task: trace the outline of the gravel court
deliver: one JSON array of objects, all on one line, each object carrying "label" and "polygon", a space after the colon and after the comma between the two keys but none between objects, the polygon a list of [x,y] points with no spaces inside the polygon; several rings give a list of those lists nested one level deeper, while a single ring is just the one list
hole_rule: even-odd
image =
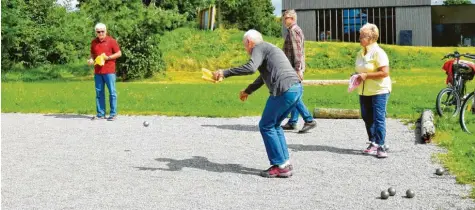
[{"label": "gravel court", "polygon": [[[258,172],[269,167],[263,143],[257,126],[260,117],[226,118],[172,117],[156,116],[121,116],[114,122],[89,120],[89,116],[74,115],[2,114],[2,209],[282,209],[286,208],[301,209],[475,209],[475,201],[465,198],[470,194],[471,186],[455,184],[455,177],[449,175],[439,176],[433,174],[440,165],[434,163],[432,155],[444,151],[431,144],[415,144],[414,132],[397,120],[388,119],[387,141],[390,148],[390,157],[382,160],[360,154],[366,146],[366,134],[362,120],[335,120],[317,119],[318,127],[307,134],[285,132],[295,173],[290,179],[271,179],[259,177]],[[392,186],[396,188],[397,194],[387,200],[379,199],[380,192]],[[417,192],[413,199],[404,198],[405,191],[410,188]],[[151,122],[149,128],[142,125],[143,121]]]}]

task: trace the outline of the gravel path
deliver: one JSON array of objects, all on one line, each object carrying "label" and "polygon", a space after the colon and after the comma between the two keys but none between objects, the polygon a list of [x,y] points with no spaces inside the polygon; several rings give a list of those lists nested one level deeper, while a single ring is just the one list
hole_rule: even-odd
[{"label": "gravel path", "polygon": [[[475,202],[467,197],[471,187],[457,184],[451,175],[438,176],[433,173],[440,165],[434,163],[433,154],[444,151],[433,145],[415,144],[414,132],[397,120],[388,120],[387,141],[390,147],[389,158],[382,160],[359,153],[367,144],[362,120],[328,120],[318,119],[318,127],[308,134],[286,133],[295,173],[290,179],[269,179],[258,176],[258,171],[268,168],[268,162],[258,128],[259,117],[230,118],[165,117],[161,116],[121,116],[116,122],[100,121],[90,121],[88,116],[74,115],[8,114],[3,113],[1,117],[2,209],[261,209],[427,209],[475,209]],[[397,195],[386,200],[379,199],[381,191],[392,186],[396,188]],[[416,192],[416,197],[410,199],[403,197],[409,187]],[[142,126],[143,121],[151,122],[149,127]]]}]

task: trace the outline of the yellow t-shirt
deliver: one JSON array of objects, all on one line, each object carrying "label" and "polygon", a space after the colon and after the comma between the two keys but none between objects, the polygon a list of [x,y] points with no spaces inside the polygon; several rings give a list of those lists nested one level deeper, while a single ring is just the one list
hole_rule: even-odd
[{"label": "yellow t-shirt", "polygon": [[[387,55],[381,47],[376,43],[371,44],[366,47],[367,51],[367,55],[363,55],[365,51],[362,49],[358,52],[355,64],[356,68],[356,72],[360,73],[367,72],[377,72],[379,67],[388,66],[389,68],[389,60]],[[389,76],[381,79],[367,79],[360,84],[357,89],[359,95],[370,96],[388,93],[392,92],[391,91],[391,80]]]}]

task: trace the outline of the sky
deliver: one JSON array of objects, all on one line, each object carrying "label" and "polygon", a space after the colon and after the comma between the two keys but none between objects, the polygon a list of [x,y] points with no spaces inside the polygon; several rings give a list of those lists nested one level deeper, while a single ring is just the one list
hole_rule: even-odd
[{"label": "sky", "polygon": [[[272,0],[272,3],[275,8],[274,13],[274,15],[279,16],[281,16],[282,6],[282,0]],[[475,0],[472,0],[474,1],[475,1]]]}]

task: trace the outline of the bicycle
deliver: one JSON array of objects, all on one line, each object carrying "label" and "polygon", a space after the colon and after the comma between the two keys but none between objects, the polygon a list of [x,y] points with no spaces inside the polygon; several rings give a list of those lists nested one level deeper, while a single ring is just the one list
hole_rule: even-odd
[{"label": "bicycle", "polygon": [[467,57],[465,58],[475,59],[475,55],[467,54],[460,54],[459,52],[455,51],[456,52],[445,55],[441,60],[448,58],[455,58],[444,63],[444,69],[447,74],[447,82],[448,86],[440,91],[437,96],[436,101],[436,109],[439,116],[449,115],[456,116],[460,112],[462,104],[469,95],[466,95],[466,82],[472,80],[474,76],[474,70],[470,66],[469,61],[460,60],[461,57]]},{"label": "bicycle", "polygon": [[[465,97],[462,105],[459,120],[461,126],[464,131],[470,134],[471,134],[475,133],[475,89],[470,93],[468,94],[466,98]],[[467,74],[471,75],[472,80],[475,74],[475,64],[472,62],[469,63],[466,63],[465,70],[467,70]],[[472,55],[465,56],[475,60],[475,54],[472,54]]]}]

